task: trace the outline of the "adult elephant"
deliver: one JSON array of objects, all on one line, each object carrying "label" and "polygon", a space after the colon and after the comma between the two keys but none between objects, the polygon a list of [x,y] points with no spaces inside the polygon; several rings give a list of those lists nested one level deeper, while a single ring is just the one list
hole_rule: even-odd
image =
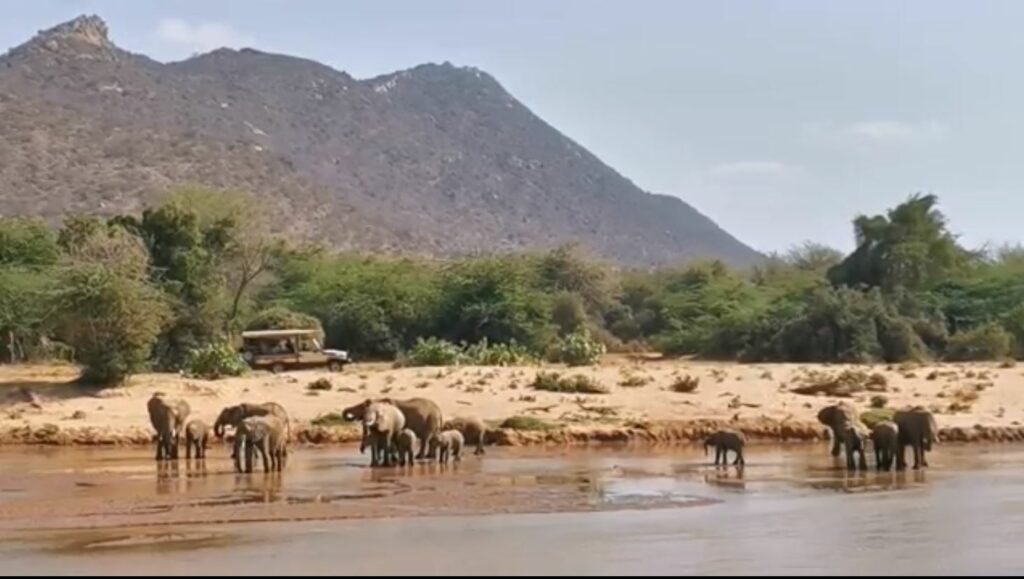
[{"label": "adult elephant", "polygon": [[[444,423],[442,411],[436,403],[428,399],[422,398],[415,398],[403,400],[396,400],[388,398],[374,400],[368,399],[358,404],[345,408],[342,412],[342,417],[348,421],[363,421],[366,415],[367,409],[376,402],[392,404],[400,410],[405,418],[405,427],[413,431],[419,440],[420,447],[416,459],[424,459],[427,455],[427,451],[434,439],[440,432]],[[366,429],[364,426],[363,439],[363,447],[368,442]],[[429,458],[434,458],[435,453],[431,450]]]},{"label": "adult elephant", "polygon": [[820,410],[817,416],[819,422],[829,427],[832,433],[832,447],[831,452],[832,456],[837,457],[841,454],[844,444],[846,430],[849,425],[859,423],[859,415],[855,407],[843,402],[824,407]]},{"label": "adult elephant", "polygon": [[183,400],[167,401],[162,393],[155,393],[146,404],[151,424],[157,433],[157,443],[156,460],[177,460],[180,441],[180,436],[190,412],[190,406]]},{"label": "adult elephant", "polygon": [[[219,438],[223,438],[226,427],[230,426],[237,430],[242,421],[251,417],[261,417],[272,416],[283,422],[284,441],[287,445],[290,439],[290,424],[287,412],[281,405],[275,402],[268,402],[259,404],[245,403],[223,408],[214,424],[214,434]],[[231,458],[235,458],[234,450]]]},{"label": "adult elephant", "polygon": [[484,446],[487,432],[487,425],[481,418],[474,416],[457,416],[447,421],[442,427],[442,431],[449,430],[457,430],[463,435],[465,443],[475,445],[474,455],[481,455],[485,454]]},{"label": "adult elephant", "polygon": [[895,413],[892,420],[898,427],[898,450],[896,455],[897,469],[904,471],[907,467],[905,452],[906,446],[911,446],[914,453],[914,462],[913,469],[917,470],[922,467],[928,467],[926,453],[931,450],[932,444],[937,441],[938,430],[936,422],[932,413],[922,406],[916,406],[911,408],[900,410]]}]

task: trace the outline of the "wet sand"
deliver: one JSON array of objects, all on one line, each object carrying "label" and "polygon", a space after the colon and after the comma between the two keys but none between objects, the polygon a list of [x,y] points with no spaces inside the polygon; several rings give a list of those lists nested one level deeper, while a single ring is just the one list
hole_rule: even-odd
[{"label": "wet sand", "polygon": [[25,449],[0,454],[0,557],[3,573],[178,574],[198,571],[235,574],[312,573],[377,574],[616,574],[620,573],[905,574],[1020,573],[1024,564],[1017,537],[1024,524],[1024,447],[1016,445],[942,445],[932,456],[932,468],[923,472],[849,474],[835,465],[825,445],[753,446],[745,469],[715,469],[694,447],[568,450],[500,449],[443,472],[425,465],[416,474],[368,470],[353,449],[302,450],[282,478],[230,474],[226,460],[208,460],[206,476],[187,477],[184,461],[177,477],[159,474],[146,453],[125,450]]}]

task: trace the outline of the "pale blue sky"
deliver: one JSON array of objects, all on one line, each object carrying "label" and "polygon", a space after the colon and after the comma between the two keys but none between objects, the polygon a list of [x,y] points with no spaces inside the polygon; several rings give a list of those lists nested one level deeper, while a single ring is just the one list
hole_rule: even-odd
[{"label": "pale blue sky", "polygon": [[178,60],[220,45],[243,45],[315,59],[361,78],[433,61],[476,66],[491,73],[532,110],[645,189],[679,195],[756,248],[775,251],[812,238],[847,250],[853,243],[849,222],[856,213],[879,211],[918,191],[938,193],[955,230],[970,244],[1024,240],[1019,215],[1024,209],[1024,84],[1019,62],[1024,53],[1024,1],[906,1],[574,0],[288,0],[39,0],[6,4],[0,26],[0,46],[9,48],[40,30],[82,13],[97,13],[108,22],[113,40],[124,48],[162,60]]}]

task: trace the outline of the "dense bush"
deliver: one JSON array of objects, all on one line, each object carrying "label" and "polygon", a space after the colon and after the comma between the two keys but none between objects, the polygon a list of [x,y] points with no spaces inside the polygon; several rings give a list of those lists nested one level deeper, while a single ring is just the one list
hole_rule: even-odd
[{"label": "dense bush", "polygon": [[427,339],[420,338],[412,348],[402,356],[401,363],[407,366],[446,366],[457,365],[464,362],[464,353],[460,347],[445,340],[432,337]]},{"label": "dense bush", "polygon": [[209,380],[214,380],[226,377],[240,376],[248,372],[248,366],[239,354],[229,343],[221,341],[208,344],[190,352],[186,365],[186,370],[189,375]]},{"label": "dense bush", "polygon": [[73,215],[57,230],[40,221],[0,217],[0,361],[23,361],[59,343],[84,367],[84,379],[114,383],[143,368],[190,369],[195,353],[213,349],[240,329],[309,328],[322,333],[326,346],[350,350],[363,358],[393,359],[402,352],[405,364],[527,364],[542,356],[572,365],[595,364],[606,350],[629,351],[652,347],[663,353],[725,360],[815,362],[896,362],[934,358],[999,360],[1024,354],[1024,248],[971,252],[959,246],[932,196],[916,196],[881,215],[858,217],[853,224],[857,247],[845,257],[815,243],[770,256],[747,271],[735,271],[720,261],[702,261],[656,270],[622,271],[588,258],[572,245],[538,253],[468,257],[449,261],[336,254],[317,247],[285,247],[269,236],[266,221],[242,196],[191,188],[137,214],[106,219]]},{"label": "dense bush", "polygon": [[558,339],[552,345],[548,356],[550,361],[564,363],[570,366],[577,366],[592,365],[598,363],[606,350],[604,344],[592,338],[589,332],[582,330]]},{"label": "dense bush", "polygon": [[258,312],[246,325],[246,330],[274,330],[291,329],[314,330],[318,335],[323,336],[323,329],[318,319],[309,315],[292,311],[284,307],[276,306]]},{"label": "dense bush", "polygon": [[489,345],[485,339],[478,343],[467,347],[464,352],[464,357],[467,363],[486,366],[505,366],[524,365],[536,363],[537,359],[525,347],[518,344],[514,341],[506,344]]},{"label": "dense bush", "polygon": [[993,360],[1001,360],[1007,357],[1011,353],[1013,342],[1013,336],[996,323],[988,323],[974,329],[958,333],[951,336],[948,342],[945,354],[946,359],[952,361]]},{"label": "dense bush", "polygon": [[444,340],[432,337],[424,339],[418,339],[416,344],[400,358],[400,364],[407,366],[446,366],[464,364],[470,365],[501,366],[523,365],[535,363],[537,359],[526,348],[515,343],[489,345],[486,340],[473,344],[459,346]]}]

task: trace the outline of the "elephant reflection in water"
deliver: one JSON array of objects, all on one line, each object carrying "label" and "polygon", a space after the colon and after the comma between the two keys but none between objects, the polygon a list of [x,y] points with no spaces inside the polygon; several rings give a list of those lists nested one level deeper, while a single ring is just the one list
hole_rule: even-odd
[{"label": "elephant reflection in water", "polygon": [[282,492],[283,486],[283,474],[280,470],[267,473],[259,474],[235,473],[235,492],[241,496],[242,500],[249,502],[276,503],[282,501],[284,497]]},{"label": "elephant reflection in water", "polygon": [[170,494],[175,491],[179,481],[180,475],[180,470],[178,462],[174,461],[170,462],[161,462],[157,463],[157,476],[156,480],[157,484],[156,490],[158,494]]}]

